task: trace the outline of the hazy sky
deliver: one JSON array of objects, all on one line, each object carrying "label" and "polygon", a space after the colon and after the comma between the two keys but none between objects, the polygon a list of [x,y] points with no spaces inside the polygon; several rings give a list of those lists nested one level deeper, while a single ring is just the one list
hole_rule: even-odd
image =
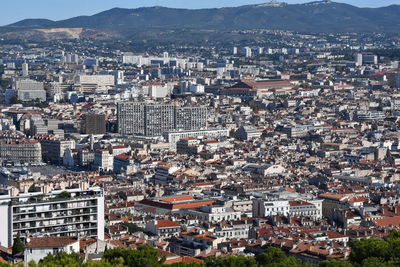
[{"label": "hazy sky", "polygon": [[[0,25],[6,25],[27,18],[45,18],[55,20],[64,19],[80,15],[91,15],[114,7],[133,8],[147,6],[161,6],[187,8],[205,8],[216,7],[235,6],[268,2],[270,0],[0,0]],[[342,2],[364,7],[369,7],[386,6],[392,4],[400,4],[400,0],[335,0],[338,2]],[[288,3],[302,3],[312,1],[298,0],[287,0]]]}]

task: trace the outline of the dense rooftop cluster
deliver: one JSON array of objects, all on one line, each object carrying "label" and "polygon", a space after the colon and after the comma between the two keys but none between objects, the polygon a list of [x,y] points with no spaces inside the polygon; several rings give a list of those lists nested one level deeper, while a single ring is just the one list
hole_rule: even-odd
[{"label": "dense rooftop cluster", "polygon": [[[0,46],[1,91],[0,122],[0,218],[0,259],[17,262],[41,261],[48,253],[80,253],[84,260],[110,260],[111,255],[126,256],[130,249],[140,248],[135,253],[155,253],[157,264],[194,263],[216,266],[218,261],[242,260],[251,266],[274,263],[260,260],[275,247],[289,255],[288,262],[316,264],[328,261],[362,263],[357,241],[366,238],[394,247],[394,229],[400,228],[399,180],[400,153],[399,149],[400,77],[399,63],[395,57],[374,55],[369,49],[385,48],[380,44],[375,46],[353,35],[309,36],[281,32],[285,42],[275,46],[242,46],[236,43],[230,47],[188,47],[161,53],[154,50],[152,54],[125,52],[101,48],[90,42],[81,41],[65,46],[65,51],[51,43],[9,44]],[[18,244],[26,248],[11,251]],[[395,48],[399,44],[393,41],[389,45]],[[393,257],[384,254],[382,261]]]}]

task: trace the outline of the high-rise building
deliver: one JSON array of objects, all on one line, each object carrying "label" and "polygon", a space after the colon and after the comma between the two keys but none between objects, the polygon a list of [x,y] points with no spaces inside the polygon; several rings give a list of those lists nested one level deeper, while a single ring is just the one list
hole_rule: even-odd
[{"label": "high-rise building", "polygon": [[81,126],[81,132],[85,134],[105,134],[106,132],[106,121],[105,116],[104,114],[100,114],[88,113],[89,114],[84,114],[82,119]]},{"label": "high-rise building", "polygon": [[367,64],[378,64],[378,56],[376,55],[371,54],[367,54],[357,53],[355,56],[355,62],[356,66],[361,66]]},{"label": "high-rise building", "polygon": [[157,104],[153,105],[145,105],[145,136],[159,136],[166,132],[170,131],[175,129],[175,110],[176,106],[171,104]]},{"label": "high-rise building", "polygon": [[28,63],[23,63],[22,66],[22,76],[25,77],[29,76],[29,68]]},{"label": "high-rise building", "polygon": [[388,82],[389,86],[393,88],[400,88],[400,71],[396,71],[398,72],[391,72],[387,74]]},{"label": "high-rise building", "polygon": [[173,104],[148,104],[141,102],[128,102],[118,104],[118,132],[122,134],[138,134],[148,136],[160,136],[167,132],[173,131],[177,129],[182,130],[194,130],[205,129],[207,126],[207,107],[178,107]]},{"label": "high-rise building", "polygon": [[95,237],[101,240],[104,240],[104,198],[102,189],[96,187],[82,186],[79,188],[59,190],[54,190],[47,193],[39,192],[19,193],[16,188],[11,189],[8,195],[4,195],[0,196],[0,215],[2,219],[0,221],[0,245],[7,247],[11,246],[15,237],[19,236],[23,241],[30,237],[50,236]]},{"label": "high-rise building", "polygon": [[118,132],[125,135],[128,134],[145,134],[145,105],[140,102],[129,102],[125,103],[119,103],[117,108],[118,116]]},{"label": "high-rise building", "polygon": [[252,57],[252,51],[250,47],[244,47],[245,58],[246,57]]},{"label": "high-rise building", "polygon": [[206,128],[207,124],[208,111],[207,108],[203,107],[178,107],[176,110],[176,125],[175,129],[179,131],[180,130],[188,131],[189,130],[202,130]]},{"label": "high-rise building", "polygon": [[237,55],[238,51],[238,48],[237,47],[233,47],[233,55]]}]

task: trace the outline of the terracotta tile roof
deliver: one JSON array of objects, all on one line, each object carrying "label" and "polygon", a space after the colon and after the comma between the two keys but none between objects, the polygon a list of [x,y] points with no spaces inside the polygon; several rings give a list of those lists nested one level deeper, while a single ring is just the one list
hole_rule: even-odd
[{"label": "terracotta tile roof", "polygon": [[289,205],[292,206],[309,206],[314,205],[310,203],[305,201],[289,201]]},{"label": "terracotta tile roof", "polygon": [[159,199],[160,201],[167,202],[174,202],[181,201],[194,200],[193,196],[175,196],[173,197],[163,198]]},{"label": "terracotta tile roof", "polygon": [[26,244],[26,248],[47,248],[64,247],[74,243],[78,241],[76,238],[68,237],[40,237],[36,238],[31,238],[29,242],[29,243]]},{"label": "terracotta tile roof", "polygon": [[157,223],[157,227],[160,228],[179,227],[180,225],[178,223],[170,220],[158,220]]},{"label": "terracotta tile roof", "polygon": [[400,226],[400,216],[397,216],[393,217],[389,217],[381,219],[375,220],[374,223],[375,225],[383,227],[396,226]]}]

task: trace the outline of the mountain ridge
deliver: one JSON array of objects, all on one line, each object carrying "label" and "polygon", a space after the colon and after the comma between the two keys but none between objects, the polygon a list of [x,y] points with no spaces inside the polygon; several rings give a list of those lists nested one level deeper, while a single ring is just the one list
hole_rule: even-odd
[{"label": "mountain ridge", "polygon": [[157,30],[166,31],[186,29],[194,30],[213,30],[222,31],[259,29],[282,30],[301,32],[343,33],[348,32],[374,32],[397,33],[400,29],[400,5],[393,5],[377,8],[362,8],[343,3],[339,3],[326,1],[297,4],[288,4],[277,6],[272,6],[268,3],[233,7],[198,9],[172,8],[157,6],[131,9],[123,8],[113,8],[93,15],[73,17],[68,19],[56,21],[41,19],[27,19],[2,27],[4,31],[13,31],[34,29],[38,27],[51,28],[83,28],[116,34],[122,37],[131,38],[133,34],[139,31],[148,31]]}]

